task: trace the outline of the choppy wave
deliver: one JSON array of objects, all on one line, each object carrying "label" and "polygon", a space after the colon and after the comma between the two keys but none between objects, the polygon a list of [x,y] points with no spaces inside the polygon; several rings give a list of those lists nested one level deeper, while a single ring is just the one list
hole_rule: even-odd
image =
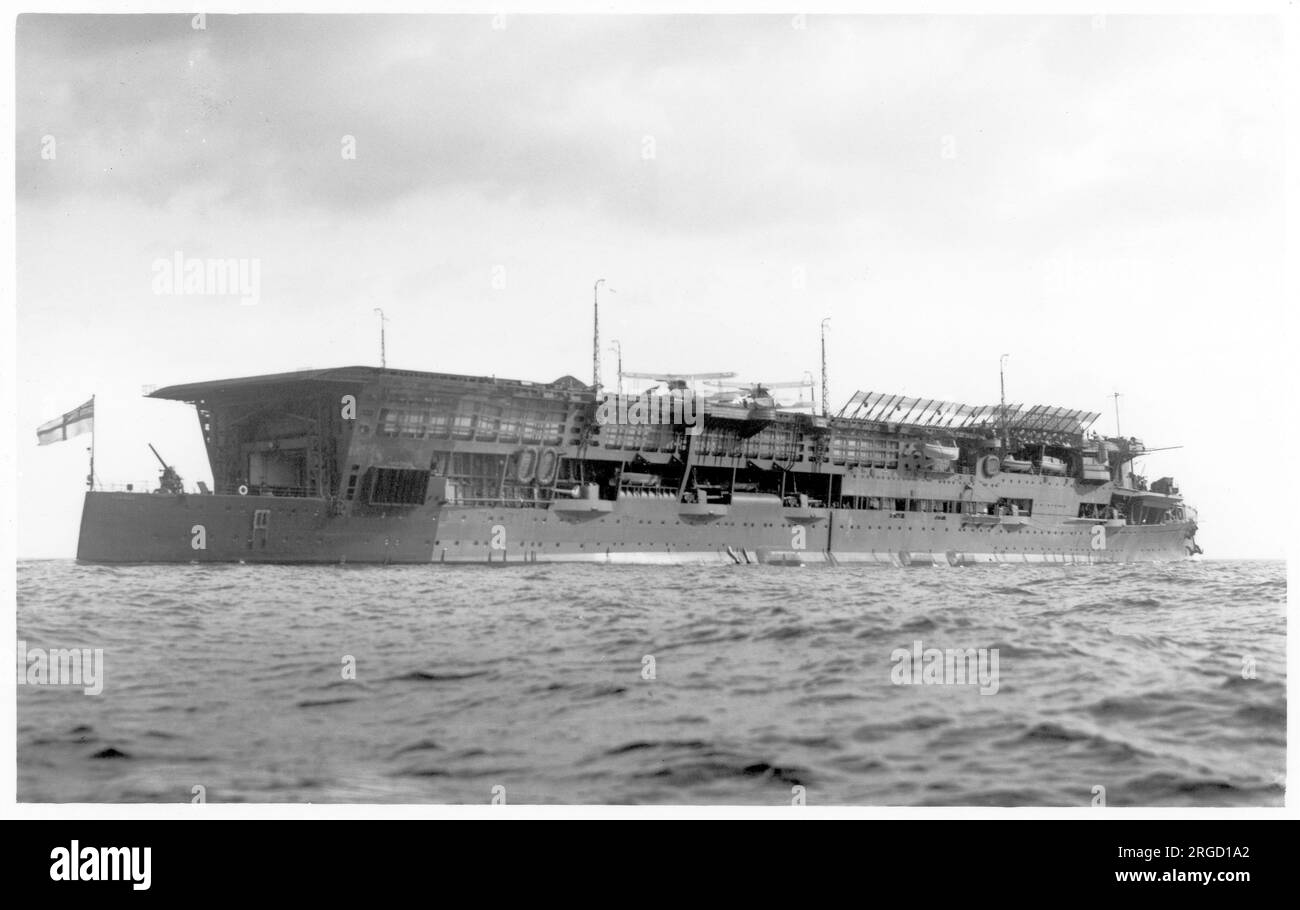
[{"label": "choppy wave", "polygon": [[[1281,805],[1286,738],[1285,565],[1279,562],[1193,562],[1140,566],[891,569],[557,567],[106,567],[31,560],[18,569],[18,636],[30,648],[103,648],[103,693],[93,697],[74,687],[23,685],[18,688],[18,793],[21,801],[190,801],[200,785],[208,801],[478,803],[501,795],[513,803],[673,803],[939,805],[1089,805],[1102,787],[1108,805]],[[972,683],[895,685],[896,650],[911,651],[919,640],[923,649],[998,649],[996,693]]]}]

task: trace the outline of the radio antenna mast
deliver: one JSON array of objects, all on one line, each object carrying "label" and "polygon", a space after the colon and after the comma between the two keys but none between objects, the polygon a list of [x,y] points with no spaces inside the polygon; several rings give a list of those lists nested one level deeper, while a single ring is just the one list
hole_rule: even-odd
[{"label": "radio antenna mast", "polygon": [[386,341],[385,324],[388,320],[381,308],[375,307],[374,311],[379,317],[381,332],[381,368],[386,368]]},{"label": "radio antenna mast", "polygon": [[1003,353],[1000,358],[1000,416],[1002,443],[1003,447],[1007,447],[1006,430],[1006,407],[1005,384],[1005,363],[1010,355]]},{"label": "radio antenna mast", "polygon": [[593,290],[593,376],[592,387],[594,392],[599,393],[601,368],[600,356],[599,323],[599,286],[607,280],[602,278],[595,282]]},{"label": "radio antenna mast", "polygon": [[831,317],[825,317],[821,322],[821,379],[822,413],[823,418],[829,416],[828,408],[829,404],[828,378],[826,344],[826,329]]}]

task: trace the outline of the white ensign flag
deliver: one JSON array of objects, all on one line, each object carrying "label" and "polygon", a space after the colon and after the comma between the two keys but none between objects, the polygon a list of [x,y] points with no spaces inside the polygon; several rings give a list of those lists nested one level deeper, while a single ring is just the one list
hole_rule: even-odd
[{"label": "white ensign flag", "polygon": [[94,398],[81,405],[81,406],[63,415],[40,426],[37,430],[38,445],[46,445],[61,441],[93,430],[94,418]]}]

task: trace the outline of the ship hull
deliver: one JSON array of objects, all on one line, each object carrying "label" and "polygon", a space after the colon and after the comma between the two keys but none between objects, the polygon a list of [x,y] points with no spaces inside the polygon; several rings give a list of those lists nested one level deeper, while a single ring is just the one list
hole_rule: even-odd
[{"label": "ship hull", "polygon": [[969,566],[989,564],[1105,564],[1180,560],[1190,555],[1195,526],[1192,522],[1134,525],[840,509],[786,508],[777,501],[734,502],[725,506],[689,506],[667,499],[625,499],[585,511],[579,502],[537,508],[436,506],[337,515],[327,500],[262,496],[86,493],[77,559],[97,563],[232,563],[519,564],[549,562],[587,562],[621,564],[875,564],[899,566]]}]

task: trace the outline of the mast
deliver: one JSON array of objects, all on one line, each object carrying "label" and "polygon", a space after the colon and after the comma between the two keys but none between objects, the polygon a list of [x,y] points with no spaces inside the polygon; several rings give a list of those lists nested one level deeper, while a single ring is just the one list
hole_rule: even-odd
[{"label": "mast", "polygon": [[825,317],[821,322],[821,381],[822,403],[822,417],[828,417],[828,403],[829,399],[826,348],[826,327],[831,318]]},{"label": "mast", "polygon": [[618,378],[617,392],[620,397],[623,393],[623,368],[621,352],[621,343],[617,338],[611,341],[611,348],[616,352],[617,358],[617,368]]},{"label": "mast", "polygon": [[1000,429],[1001,443],[1004,449],[1006,448],[1008,443],[1006,437],[1006,411],[1005,388],[1005,363],[1010,355],[1003,353],[1000,358],[1000,388],[1001,392],[1000,403]]},{"label": "mast", "polygon": [[598,298],[600,285],[607,280],[602,278],[595,282],[593,290],[593,378],[592,387],[594,392],[598,393],[600,388],[600,352],[599,329],[599,315]]},{"label": "mast", "polygon": [[1113,392],[1112,396],[1114,400],[1116,417],[1116,437],[1121,439],[1122,435],[1120,428],[1119,398],[1121,397],[1121,393]]},{"label": "mast", "polygon": [[373,311],[379,315],[381,334],[381,368],[386,369],[386,341],[385,324],[388,320],[381,308],[376,307]]}]

